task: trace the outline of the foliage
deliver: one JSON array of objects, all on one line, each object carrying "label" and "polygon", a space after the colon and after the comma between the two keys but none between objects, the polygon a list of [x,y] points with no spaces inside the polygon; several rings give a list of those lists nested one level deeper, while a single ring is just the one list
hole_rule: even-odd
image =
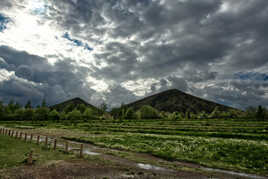
[{"label": "foliage", "polygon": [[106,103],[103,102],[99,107],[100,109],[100,113],[101,115],[105,113],[106,112],[108,108]]},{"label": "foliage", "polygon": [[32,101],[28,100],[25,106],[26,109],[32,108],[31,102]]},{"label": "foliage", "polygon": [[54,110],[49,113],[48,116],[49,120],[55,121],[59,121],[60,120],[60,116],[58,112],[54,109]]},{"label": "foliage", "polygon": [[37,108],[35,114],[35,118],[36,120],[40,120],[43,121],[48,120],[49,110],[47,107],[39,107],[41,108]]},{"label": "foliage", "polygon": [[83,114],[82,115],[83,119],[86,120],[92,119],[96,119],[97,113],[91,108],[86,108]]},{"label": "foliage", "polygon": [[78,125],[76,124],[80,121],[78,120],[81,120],[82,116],[80,111],[76,109],[68,113],[68,120],[73,124]]},{"label": "foliage", "polygon": [[261,106],[258,106],[258,108],[256,114],[256,118],[259,120],[264,120],[265,118],[266,113],[265,115],[266,112],[265,109]]},{"label": "foliage", "polygon": [[144,119],[153,119],[160,118],[159,112],[154,108],[150,106],[146,105],[144,106],[142,106],[140,110],[139,110],[141,114],[141,118]]}]

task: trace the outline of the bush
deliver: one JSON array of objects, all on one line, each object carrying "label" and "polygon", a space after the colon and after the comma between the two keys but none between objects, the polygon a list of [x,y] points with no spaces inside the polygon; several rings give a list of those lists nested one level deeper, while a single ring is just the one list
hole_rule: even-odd
[{"label": "bush", "polygon": [[58,112],[54,109],[54,110],[50,112],[48,116],[49,120],[55,121],[59,121],[60,120],[60,116]]},{"label": "bush", "polygon": [[145,106],[141,106],[143,107],[139,110],[140,112],[141,117],[140,115],[140,117],[143,119],[151,119],[160,118],[160,115],[158,111],[154,108],[150,106],[146,105]]},{"label": "bush", "polygon": [[128,108],[125,113],[125,118],[128,119],[137,119],[137,116],[134,110],[132,109],[134,108]]},{"label": "bush", "polygon": [[93,119],[97,118],[96,117],[94,114],[94,113],[93,109],[89,108],[87,108],[84,112],[82,116],[84,120]]},{"label": "bush", "polygon": [[76,125],[79,120],[81,120],[82,116],[79,110],[75,109],[74,110],[68,113],[68,119],[71,123]]},{"label": "bush", "polygon": [[35,116],[35,120],[40,121],[44,121],[48,119],[49,109],[46,107],[39,107],[41,108],[37,108],[36,111]]}]

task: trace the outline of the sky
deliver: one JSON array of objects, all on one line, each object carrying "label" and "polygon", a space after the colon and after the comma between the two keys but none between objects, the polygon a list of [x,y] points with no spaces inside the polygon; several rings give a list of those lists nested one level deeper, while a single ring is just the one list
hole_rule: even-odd
[{"label": "sky", "polygon": [[268,107],[268,0],[101,0],[0,0],[0,100],[7,104],[11,99],[24,105],[28,99],[35,105],[41,104],[42,99],[46,99],[48,104],[55,104],[74,97],[79,97],[98,107],[103,101],[111,107],[119,106],[168,89],[177,89],[196,96],[234,107],[243,108],[250,106],[262,105]]}]

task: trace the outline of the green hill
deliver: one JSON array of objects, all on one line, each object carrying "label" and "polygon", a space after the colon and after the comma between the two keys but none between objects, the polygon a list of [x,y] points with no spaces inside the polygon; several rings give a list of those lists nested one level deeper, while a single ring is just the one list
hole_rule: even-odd
[{"label": "green hill", "polygon": [[88,103],[80,98],[73,98],[75,99],[71,99],[55,105],[50,106],[51,109],[56,109],[58,111],[62,111],[67,108],[69,108],[69,111],[74,110],[72,109],[78,108],[82,105],[84,105],[86,107],[92,108],[94,110],[98,111],[100,110],[96,107]]},{"label": "green hill", "polygon": [[214,102],[199,98],[183,92],[176,89],[171,89],[145,98],[126,105],[127,107],[131,107],[135,110],[137,110],[143,106],[145,105],[149,105],[160,111],[172,112],[176,112],[176,111],[185,113],[188,109],[188,111],[197,113],[203,111],[209,113],[211,113],[217,106],[220,111],[227,111],[234,108],[219,104]]}]

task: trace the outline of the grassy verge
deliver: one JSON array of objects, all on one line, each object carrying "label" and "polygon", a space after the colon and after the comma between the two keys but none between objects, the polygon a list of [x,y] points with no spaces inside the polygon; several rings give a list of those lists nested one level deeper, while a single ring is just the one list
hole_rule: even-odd
[{"label": "grassy verge", "polygon": [[52,160],[61,160],[69,158],[71,158],[71,155],[66,155],[59,151],[53,151],[41,146],[27,142],[22,141],[5,136],[0,135],[0,169],[13,167],[22,165],[24,160],[26,159],[28,153],[32,150],[34,151],[34,157],[32,157],[36,160],[36,164],[42,164],[45,162]]}]

